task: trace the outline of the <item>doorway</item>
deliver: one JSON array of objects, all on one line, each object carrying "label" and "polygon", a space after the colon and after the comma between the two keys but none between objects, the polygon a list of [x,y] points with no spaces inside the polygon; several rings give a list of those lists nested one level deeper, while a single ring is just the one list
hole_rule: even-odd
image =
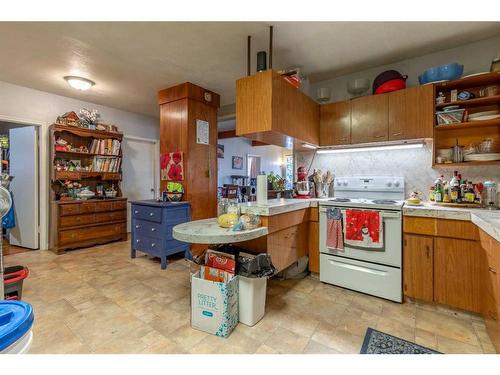
[{"label": "doorway", "polygon": [[[152,199],[153,193],[158,194],[159,180],[159,151],[158,140],[148,139],[128,136],[124,136],[122,144],[123,160],[123,170],[122,193],[124,197],[128,198],[128,202],[137,200]],[[127,205],[127,231],[131,232],[131,204]]]},{"label": "doorway", "polygon": [[38,126],[0,121],[0,131],[2,146],[2,173],[9,175],[12,180],[8,185],[8,189],[11,193],[13,201],[12,213],[4,218],[2,234],[5,254],[40,249],[40,242],[39,223],[40,219],[39,166],[39,131]]}]

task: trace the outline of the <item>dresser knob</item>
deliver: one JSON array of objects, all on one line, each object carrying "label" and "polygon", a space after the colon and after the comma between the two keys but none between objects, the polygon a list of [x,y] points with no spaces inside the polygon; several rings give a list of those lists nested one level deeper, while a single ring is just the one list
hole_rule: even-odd
[{"label": "dresser knob", "polygon": [[154,242],[153,244],[152,242],[151,247],[155,247],[156,246]]},{"label": "dresser knob", "polygon": [[152,212],[148,215],[151,217],[155,216],[154,215],[154,213]]},{"label": "dresser knob", "polygon": [[138,214],[139,212],[140,211],[136,210],[135,209],[134,214]]},{"label": "dresser knob", "polygon": [[151,228],[151,231],[154,232],[155,232],[156,229],[155,228]]},{"label": "dresser knob", "polygon": [[139,243],[140,241],[140,239],[138,239],[137,238],[136,243]]},{"label": "dresser knob", "polygon": [[135,225],[135,228],[138,229],[142,226],[139,225]]}]

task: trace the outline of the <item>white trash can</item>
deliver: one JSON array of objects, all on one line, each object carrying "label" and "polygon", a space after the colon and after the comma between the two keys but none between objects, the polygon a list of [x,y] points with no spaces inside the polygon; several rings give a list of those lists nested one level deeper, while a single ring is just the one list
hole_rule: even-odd
[{"label": "white trash can", "polygon": [[0,354],[24,354],[29,351],[33,338],[32,327],[34,318],[32,306],[30,304],[20,301],[0,301]]},{"label": "white trash can", "polygon": [[262,319],[265,313],[266,290],[267,284],[267,277],[255,278],[249,278],[239,275],[239,322],[249,326],[253,326]]}]

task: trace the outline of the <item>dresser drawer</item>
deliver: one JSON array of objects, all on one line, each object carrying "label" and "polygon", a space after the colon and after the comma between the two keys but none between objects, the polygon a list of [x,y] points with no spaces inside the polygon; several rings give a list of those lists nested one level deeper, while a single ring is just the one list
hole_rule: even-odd
[{"label": "dresser drawer", "polygon": [[152,238],[141,236],[136,236],[134,240],[134,248],[137,250],[142,251],[155,256],[160,256],[164,255],[164,247],[163,249],[164,244],[161,239]]},{"label": "dresser drawer", "polygon": [[124,200],[120,201],[116,201],[112,203],[113,210],[123,210],[127,208],[127,202]]},{"label": "dresser drawer", "polygon": [[95,210],[96,212],[111,211],[113,210],[113,202],[107,201],[109,202],[100,202],[96,203]]},{"label": "dresser drawer", "polygon": [[59,243],[62,245],[88,240],[104,237],[123,234],[126,233],[126,223],[121,223],[117,224],[112,224],[96,226],[92,226],[84,228],[70,230],[64,231],[64,230],[59,232]]},{"label": "dresser drawer", "polygon": [[106,212],[96,213],[95,216],[95,222],[98,223],[112,221],[126,220],[126,211],[122,210],[123,211],[116,211]]},{"label": "dresser drawer", "polygon": [[187,206],[186,205],[182,205],[177,207],[171,208],[167,211],[166,221],[169,225],[174,224],[176,224],[188,221],[189,217],[189,210]]},{"label": "dresser drawer", "polygon": [[144,206],[136,205],[132,205],[132,217],[138,219],[139,219],[161,223],[162,219],[162,209],[157,207]]},{"label": "dresser drawer", "polygon": [[61,228],[77,226],[84,225],[93,224],[95,221],[95,215],[93,214],[85,214],[83,215],[61,216],[60,219],[60,226]]},{"label": "dresser drawer", "polygon": [[80,204],[80,214],[88,213],[92,213],[95,212],[96,208],[96,203],[84,203]]},{"label": "dresser drawer", "polygon": [[76,215],[80,213],[80,204],[64,204],[59,206],[59,210],[60,216],[72,215]]},{"label": "dresser drawer", "polygon": [[164,238],[166,233],[164,227],[161,223],[157,223],[145,220],[134,219],[133,224],[133,231],[139,236],[151,237],[160,238]]}]

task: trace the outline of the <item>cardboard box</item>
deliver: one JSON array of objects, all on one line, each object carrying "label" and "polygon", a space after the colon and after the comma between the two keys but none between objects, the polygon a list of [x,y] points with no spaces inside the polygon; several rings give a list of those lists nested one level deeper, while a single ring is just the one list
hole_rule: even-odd
[{"label": "cardboard box", "polygon": [[238,295],[239,281],[238,276],[228,275],[228,282],[217,282],[205,280],[201,276],[199,271],[191,277],[191,326],[196,329],[222,337],[228,337],[238,323]]}]

